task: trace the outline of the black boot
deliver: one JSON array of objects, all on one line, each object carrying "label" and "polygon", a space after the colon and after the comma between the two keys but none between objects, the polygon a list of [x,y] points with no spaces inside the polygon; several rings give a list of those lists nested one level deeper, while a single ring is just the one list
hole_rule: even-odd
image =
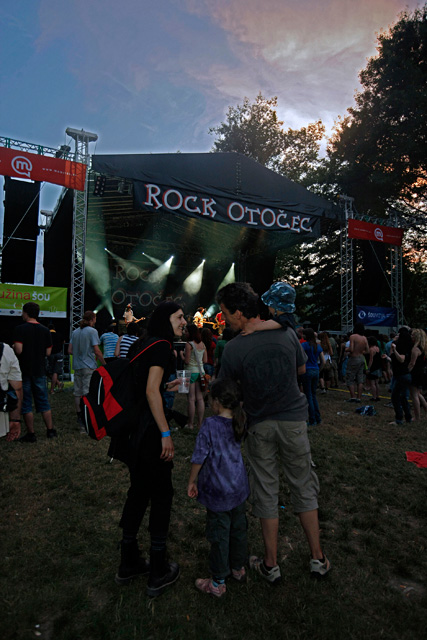
[{"label": "black boot", "polygon": [[150,563],[146,559],[141,557],[141,555],[136,538],[130,542],[124,542],[123,539],[120,543],[121,549],[121,562],[116,576],[115,577],[115,582],[120,585],[128,585],[132,579],[139,576],[148,574],[150,570]]},{"label": "black boot", "polygon": [[168,562],[166,559],[166,549],[160,550],[151,550],[150,555],[150,572],[146,592],[149,597],[156,597],[163,593],[166,588],[174,583],[178,578],[180,574],[179,564],[172,562]]}]

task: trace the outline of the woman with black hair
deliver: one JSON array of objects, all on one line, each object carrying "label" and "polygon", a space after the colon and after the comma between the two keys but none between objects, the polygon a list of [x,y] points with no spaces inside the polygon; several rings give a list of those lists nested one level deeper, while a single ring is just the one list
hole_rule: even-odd
[{"label": "woman with black hair", "polygon": [[[174,336],[181,338],[186,322],[182,308],[174,302],[161,302],[151,316],[147,328],[147,336],[134,343],[129,351],[129,360],[146,348],[146,352],[132,363],[136,402],[138,406],[138,420],[129,433],[111,440],[109,455],[126,463],[129,468],[131,481],[119,526],[123,529],[123,538],[121,542],[121,562],[115,580],[120,585],[128,584],[132,579],[140,575],[149,574],[147,589],[147,595],[154,597],[160,594],[179,578],[179,565],[166,560],[166,547],[173,493],[171,474],[173,465],[174,447],[163,407],[162,392],[166,384],[168,390],[177,390],[178,380],[167,383],[171,372],[175,370],[175,357],[173,353]],[[144,514],[150,502],[149,528],[151,544],[149,561],[140,557],[137,536]]]}]

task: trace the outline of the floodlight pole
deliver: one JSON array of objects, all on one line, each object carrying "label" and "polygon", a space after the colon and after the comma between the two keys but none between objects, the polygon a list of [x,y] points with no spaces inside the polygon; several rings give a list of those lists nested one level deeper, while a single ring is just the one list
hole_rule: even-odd
[{"label": "floodlight pole", "polygon": [[[87,199],[88,173],[86,172],[85,188],[84,191],[74,190],[73,201],[73,227],[72,250],[72,265],[70,299],[70,337],[72,331],[76,328],[84,312],[85,274],[85,254],[87,219]],[[78,130],[67,127],[66,134],[75,140],[74,160],[88,166],[89,162],[89,142],[95,142],[98,138],[97,134],[87,132],[83,130]]]}]

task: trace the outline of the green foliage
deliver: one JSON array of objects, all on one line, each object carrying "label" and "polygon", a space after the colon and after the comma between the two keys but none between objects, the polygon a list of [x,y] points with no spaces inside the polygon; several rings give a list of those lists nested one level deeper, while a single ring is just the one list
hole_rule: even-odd
[{"label": "green foliage", "polygon": [[221,123],[218,127],[211,128],[209,132],[217,136],[212,148],[213,152],[237,152],[245,155],[289,178],[304,185],[309,186],[317,181],[317,172],[321,165],[321,159],[319,158],[320,144],[326,129],[320,120],[298,130],[289,128],[285,131],[277,115],[277,97],[267,99],[259,93],[254,103],[250,103],[249,99],[245,98],[242,105],[230,106],[227,113],[226,122]]},{"label": "green foliage", "polygon": [[370,59],[366,67],[359,75],[363,90],[356,94],[356,106],[349,109],[346,117],[339,120],[329,146],[331,179],[338,183],[342,192],[355,197],[357,207],[364,212],[383,213],[391,202],[402,202],[412,211],[425,209],[427,190],[427,90],[427,5],[411,13],[403,12],[399,20],[389,31],[378,36],[378,55]]},{"label": "green foliage", "polygon": [[210,129],[209,133],[217,135],[212,151],[217,152],[236,152],[247,156],[266,166],[276,157],[280,154],[284,143],[283,122],[278,119],[276,111],[277,103],[277,96],[267,100],[259,93],[254,103],[250,103],[248,98],[244,99],[243,104],[235,107],[230,106],[227,113],[226,122]]}]

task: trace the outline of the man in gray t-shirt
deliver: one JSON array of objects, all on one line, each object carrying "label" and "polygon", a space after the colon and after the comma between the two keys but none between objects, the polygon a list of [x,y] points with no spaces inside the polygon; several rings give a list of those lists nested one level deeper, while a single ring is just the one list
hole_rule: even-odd
[{"label": "man in gray t-shirt", "polygon": [[78,425],[83,426],[80,413],[80,398],[88,393],[90,381],[93,372],[97,367],[96,357],[105,366],[105,361],[102,353],[99,347],[99,336],[94,326],[96,322],[96,314],[92,311],[86,311],[83,316],[79,328],[73,331],[68,349],[68,353],[73,356],[74,382],[74,394]]},{"label": "man in gray t-shirt", "polygon": [[271,584],[281,581],[280,569],[277,563],[278,529],[279,457],[289,486],[294,512],[298,514],[311,550],[310,570],[313,576],[320,577],[328,573],[330,566],[320,546],[317,497],[319,488],[318,479],[312,468],[310,449],[307,433],[307,403],[304,395],[299,390],[296,376],[304,374],[306,357],[292,328],[261,331],[245,335],[245,330],[252,331],[252,325],[258,324],[258,296],[248,283],[232,283],[218,291],[218,301],[227,324],[235,331],[241,331],[240,335],[228,342],[224,349],[219,377],[240,380],[243,396],[243,407],[248,417],[248,434],[245,442],[251,490],[252,514],[260,518],[265,550],[264,558],[251,556],[249,565]]}]

